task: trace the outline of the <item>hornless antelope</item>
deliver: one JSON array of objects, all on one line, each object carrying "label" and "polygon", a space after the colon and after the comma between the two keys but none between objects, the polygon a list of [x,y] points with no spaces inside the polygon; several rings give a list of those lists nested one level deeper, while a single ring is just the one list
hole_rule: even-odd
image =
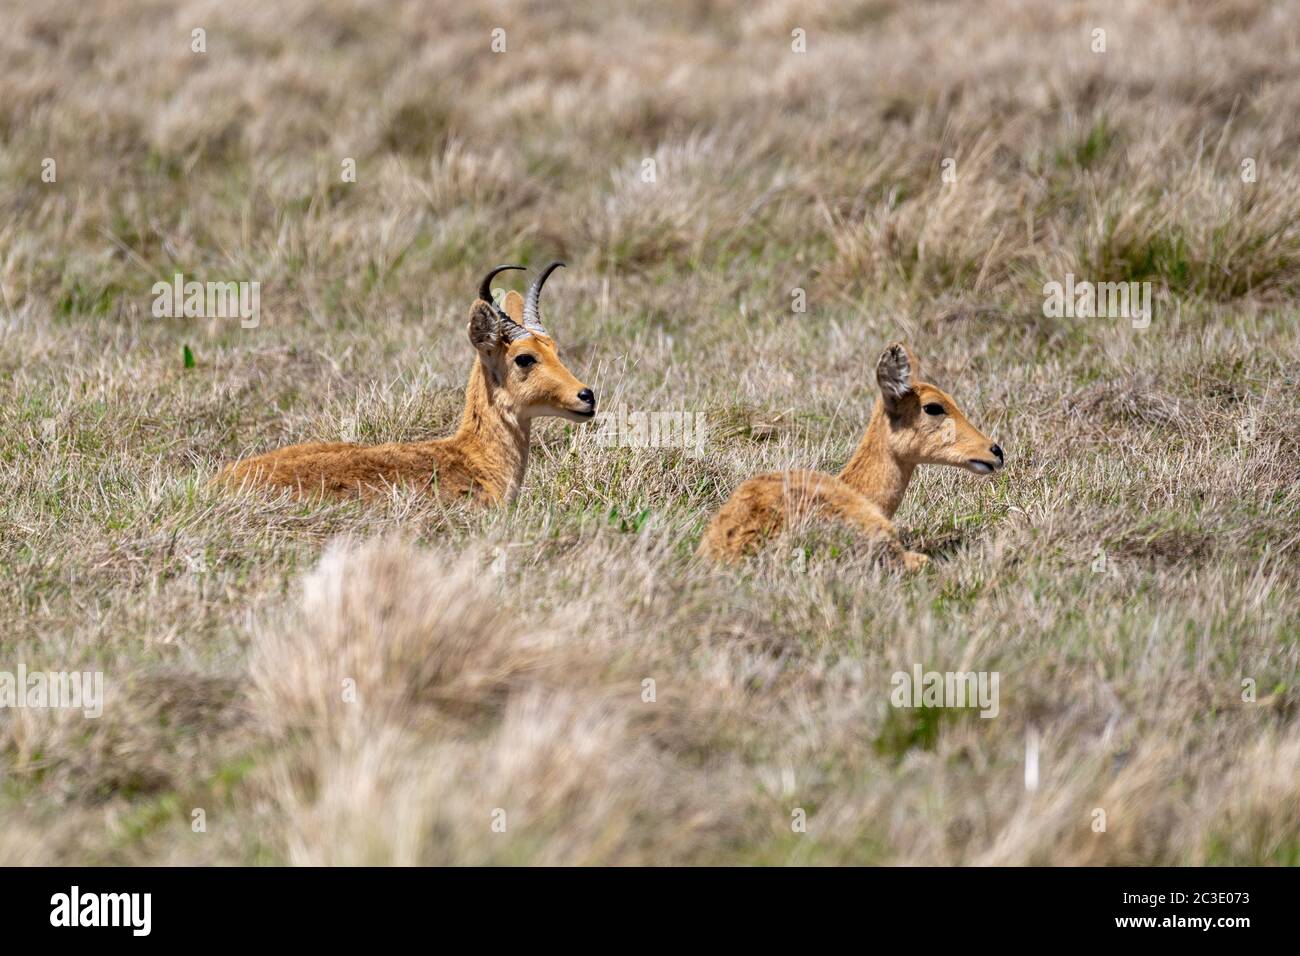
[{"label": "hornless antelope", "polygon": [[966,419],[951,397],[937,387],[919,380],[919,365],[914,355],[901,343],[893,343],[882,353],[875,371],[881,394],[875,405],[865,433],[849,463],[838,476],[809,470],[762,474],[741,484],[709,523],[698,551],[719,561],[734,561],[762,546],[763,540],[806,517],[821,517],[840,521],[864,531],[869,539],[880,543],[911,572],[923,568],[929,560],[925,555],[905,550],[891,520],[902,500],[916,465],[941,464],[963,468],[980,475],[991,475],[1004,466],[1004,452]]},{"label": "hornless antelope", "polygon": [[315,443],[295,445],[229,464],[214,480],[227,486],[256,485],[288,488],[301,495],[325,494],[354,496],[375,493],[401,484],[418,485],[447,498],[471,497],[481,505],[514,501],[526,469],[532,418],[549,415],[587,422],[595,416],[595,395],[560,362],[556,344],[541,322],[539,299],[546,278],[563,262],[553,262],[538,274],[524,299],[515,291],[508,292],[499,308],[494,302],[489,282],[501,271],[523,269],[516,265],[500,265],[485,276],[469,315],[468,335],[478,354],[467,385],[465,407],[460,426],[453,436],[437,440],[364,446],[344,443]]}]

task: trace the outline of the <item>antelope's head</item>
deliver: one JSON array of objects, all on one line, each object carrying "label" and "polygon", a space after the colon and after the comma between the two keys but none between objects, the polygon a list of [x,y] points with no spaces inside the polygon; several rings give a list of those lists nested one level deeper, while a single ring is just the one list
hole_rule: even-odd
[{"label": "antelope's head", "polygon": [[980,475],[992,475],[1004,466],[1004,454],[1000,446],[971,424],[950,396],[939,388],[920,380],[918,361],[908,348],[900,343],[894,343],[884,350],[878,362],[876,373],[888,424],[888,439],[891,451],[898,460],[911,464],[941,464],[959,467]]},{"label": "antelope's head", "polygon": [[478,298],[471,310],[468,328],[470,341],[478,352],[484,371],[496,389],[503,391],[506,401],[522,421],[539,416],[558,416],[574,421],[588,421],[594,418],[596,403],[593,391],[577,379],[560,360],[556,344],[544,327],[540,315],[540,294],[545,281],[553,270],[565,264],[557,261],[551,263],[538,274],[528,291],[526,300],[514,291],[509,291],[499,307],[495,304],[490,286],[494,275],[507,270],[522,270],[522,266],[502,265],[489,272],[482,281]]}]

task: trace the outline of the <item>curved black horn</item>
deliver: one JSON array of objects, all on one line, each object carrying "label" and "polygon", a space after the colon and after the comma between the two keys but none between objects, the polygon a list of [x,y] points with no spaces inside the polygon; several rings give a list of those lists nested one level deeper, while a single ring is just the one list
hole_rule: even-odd
[{"label": "curved black horn", "polygon": [[528,331],[513,321],[510,317],[494,300],[491,288],[491,280],[500,272],[510,270],[518,270],[522,271],[524,267],[517,265],[504,264],[496,267],[483,278],[479,291],[479,298],[489,305],[496,316],[499,331],[509,342],[528,335]]},{"label": "curved black horn", "polygon": [[498,265],[483,278],[479,291],[479,298],[491,305],[501,315],[501,309],[496,306],[491,289],[491,281],[499,272],[510,270],[518,270],[522,271],[524,267],[517,265]]},{"label": "curved black horn", "polygon": [[539,301],[542,288],[549,275],[557,268],[566,266],[563,261],[553,261],[540,272],[528,290],[525,303],[524,314],[524,326],[529,329],[541,332],[545,334],[540,315]]}]

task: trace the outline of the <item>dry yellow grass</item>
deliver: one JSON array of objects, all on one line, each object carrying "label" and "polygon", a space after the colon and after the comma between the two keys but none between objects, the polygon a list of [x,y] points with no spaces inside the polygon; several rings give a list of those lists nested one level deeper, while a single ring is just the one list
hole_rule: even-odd
[{"label": "dry yellow grass", "polygon": [[[1300,861],[1299,564],[1300,132],[1300,25],[1285,6],[1256,0],[1173,2],[453,4],[343,2],[4,3],[0,56],[0,669],[103,670],[108,694],[99,720],[68,710],[0,709],[0,863],[555,863],[1294,864]],[[543,422],[520,500],[510,510],[479,512],[398,492],[378,503],[313,504],[206,489],[220,462],[294,441],[410,441],[448,432],[472,358],[463,327],[478,277],[492,264],[567,260],[546,312],[570,366],[611,409],[691,412],[710,423],[703,451],[602,445],[595,427]],[[901,337],[1009,458],[996,483],[945,471],[921,472],[897,516],[908,545],[933,557],[926,574],[901,578],[840,529],[808,527],[735,571],[692,559],[703,525],[739,480],[767,469],[841,467],[866,424],[879,349]],[[1000,713],[891,707],[891,675],[915,666],[1000,673]],[[1151,281],[1157,303],[1151,324],[1045,316],[1044,282]],[[179,272],[198,281],[259,281],[261,320],[152,317],[152,285]],[[1037,739],[1039,785],[1026,789],[1026,749]]]}]

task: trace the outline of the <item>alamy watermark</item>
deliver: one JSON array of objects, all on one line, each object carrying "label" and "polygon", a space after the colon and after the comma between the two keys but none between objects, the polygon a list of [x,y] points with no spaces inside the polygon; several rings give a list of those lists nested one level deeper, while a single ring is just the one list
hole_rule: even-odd
[{"label": "alamy watermark", "polygon": [[0,671],[0,709],[52,709],[59,708],[82,709],[84,718],[98,719],[103,714],[103,700],[104,676],[102,672],[29,671],[20,663],[16,672]]},{"label": "alamy watermark", "polygon": [[152,894],[147,892],[107,893],[81,892],[79,885],[72,885],[68,893],[56,893],[50,898],[51,911],[49,920],[52,927],[116,927],[129,928],[136,937],[148,936],[151,932],[151,912]]},{"label": "alamy watermark", "polygon": [[193,280],[186,282],[183,274],[177,273],[171,282],[163,281],[156,282],[151,289],[153,296],[152,313],[155,318],[239,318],[243,329],[256,328],[260,322],[260,281],[197,282]]},{"label": "alamy watermark", "polygon": [[682,448],[693,458],[703,454],[707,424],[704,413],[676,412],[651,412],[629,411],[622,402],[616,410],[598,413],[595,420],[597,425],[596,442],[601,447],[659,448]]},{"label": "alamy watermark", "polygon": [[1076,282],[1073,273],[1066,273],[1065,282],[1049,281],[1043,285],[1044,304],[1042,313],[1048,318],[1131,318],[1133,329],[1147,329],[1153,316],[1151,282]]},{"label": "alamy watermark", "polygon": [[892,691],[890,697],[891,704],[898,708],[979,707],[981,718],[995,718],[999,711],[1000,672],[924,672],[920,663],[914,664],[912,672],[898,671],[891,676]]}]

